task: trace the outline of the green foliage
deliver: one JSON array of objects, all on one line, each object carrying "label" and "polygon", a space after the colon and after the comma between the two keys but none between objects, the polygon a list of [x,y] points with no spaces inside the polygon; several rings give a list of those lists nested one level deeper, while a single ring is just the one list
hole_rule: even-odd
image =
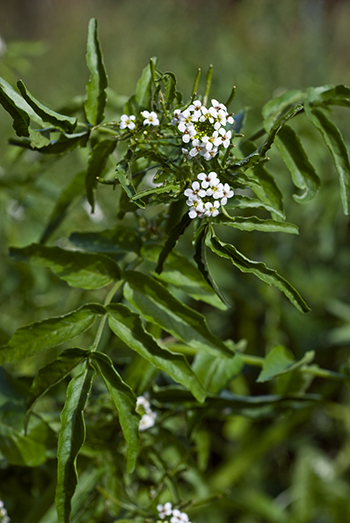
[{"label": "green foliage", "polygon": [[[25,247],[10,247],[11,259],[28,263],[49,278],[47,268],[62,281],[51,280],[61,290],[70,312],[50,316],[18,328],[0,352],[0,363],[4,366],[0,388],[0,457],[8,466],[37,467],[42,478],[36,503],[31,500],[27,523],[56,521],[52,506],[54,496],[59,522],[158,520],[157,504],[170,500],[181,510],[191,511],[194,518],[202,505],[211,503],[212,518],[218,506],[248,517],[239,521],[311,522],[318,510],[313,501],[325,490],[322,474],[332,474],[332,467],[319,451],[306,458],[299,440],[288,439],[304,426],[313,437],[312,416],[323,417],[323,403],[332,392],[311,388],[314,378],[326,379],[330,390],[349,381],[349,371],[340,360],[336,369],[324,370],[311,349],[295,356],[285,343],[273,343],[270,352],[260,355],[237,334],[224,335],[220,318],[231,314],[232,295],[237,309],[246,293],[246,303],[269,307],[271,316],[282,308],[288,318],[311,309],[289,281],[265,263],[278,263],[285,244],[279,233],[298,235],[300,227],[287,221],[282,199],[289,191],[274,173],[274,162],[290,171],[291,183],[302,193],[293,195],[296,202],[313,204],[317,195],[327,194],[298,126],[311,124],[322,136],[340,179],[340,196],[345,214],[349,213],[350,163],[341,131],[326,115],[334,107],[350,107],[350,90],[344,86],[330,86],[286,92],[264,105],[262,127],[246,139],[241,133],[244,111],[235,119],[212,98],[210,110],[195,108],[208,105],[213,69],[209,67],[203,96],[197,93],[200,71],[195,78],[191,99],[184,102],[173,73],[161,71],[154,57],[144,69],[135,91],[123,107],[110,107],[106,73],[97,32],[97,20],[92,19],[88,29],[87,65],[90,72],[85,100],[80,97],[69,111],[55,112],[34,98],[21,81],[17,84],[20,94],[2,79],[0,85],[0,102],[12,118],[17,137],[9,142],[18,148],[29,179],[39,179],[46,165],[52,166],[61,158],[79,158],[79,167],[57,194],[49,218],[37,241]],[[283,456],[293,453],[298,487],[284,503],[276,503],[277,489],[274,484],[265,492],[260,488],[274,477],[273,467],[255,473],[253,465],[278,448]],[[112,200],[112,227],[76,230],[75,203],[83,198],[96,218],[99,201]],[[22,379],[19,369],[27,357],[39,368],[32,379]],[[341,478],[338,491],[330,492],[341,508],[350,490]],[[331,430],[335,430],[340,414],[330,402]],[[221,258],[230,261],[238,271],[228,271]],[[308,295],[306,280],[295,278],[302,289]],[[263,231],[267,249],[256,239]],[[270,256],[277,235],[279,248]],[[181,129],[181,124],[190,116],[191,123]],[[243,306],[241,322],[244,327],[246,311]],[[271,171],[266,169],[271,149]],[[227,103],[234,101],[234,88]]]}]

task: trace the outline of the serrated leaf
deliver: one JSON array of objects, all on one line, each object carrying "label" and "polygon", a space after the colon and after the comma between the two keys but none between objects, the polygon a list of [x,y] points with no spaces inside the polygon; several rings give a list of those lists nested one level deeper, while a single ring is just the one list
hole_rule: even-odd
[{"label": "serrated leaf", "polygon": [[115,228],[97,232],[75,232],[70,235],[69,240],[78,248],[94,252],[107,253],[111,255],[123,255],[129,252],[139,253],[142,245],[142,241],[137,230],[121,223],[116,226]]},{"label": "serrated leaf", "polygon": [[[198,268],[185,257],[173,250],[168,256],[165,264],[162,273],[158,275],[153,271],[155,276],[162,281],[170,284],[183,290],[186,294],[194,299],[203,301],[221,310],[226,310],[227,306],[221,301],[213,289],[207,282]],[[156,263],[161,249],[160,245],[153,244],[144,246],[141,253],[144,259],[151,262]]]},{"label": "serrated leaf", "polygon": [[29,93],[24,84],[21,80],[17,84],[17,85],[23,97],[28,104],[41,119],[45,122],[51,123],[54,127],[62,130],[68,133],[72,133],[75,128],[77,123],[77,119],[75,118],[60,114],[46,107],[37,100]]},{"label": "serrated leaf", "polygon": [[282,277],[274,270],[267,267],[264,263],[250,260],[238,251],[233,245],[221,242],[215,235],[208,235],[206,239],[206,243],[213,252],[219,256],[230,260],[241,272],[254,274],[256,276],[261,280],[269,285],[273,285],[282,291],[295,307],[302,312],[308,312],[310,309],[297,291],[287,280]]},{"label": "serrated leaf", "polygon": [[168,289],[160,283],[146,275],[140,272],[132,271],[125,271],[124,275],[126,282],[123,290],[125,298],[135,307],[146,320],[159,326],[194,349],[214,355],[221,354],[227,357],[231,357],[232,353],[221,340],[217,337],[208,329],[205,318],[199,313],[184,304],[172,295]]},{"label": "serrated leaf", "polygon": [[109,325],[112,331],[128,346],[152,364],[170,376],[175,382],[179,383],[188,389],[198,401],[203,402],[206,396],[204,390],[184,357],[173,353],[154,339],[150,334],[145,331],[142,325],[140,317],[125,306],[118,304],[112,304],[107,307]]},{"label": "serrated leaf", "polygon": [[76,462],[78,454],[85,440],[85,425],[83,413],[86,406],[91,388],[94,375],[94,371],[87,362],[81,373],[70,381],[67,389],[65,406],[61,414],[61,428],[59,436],[57,456],[58,461],[57,472],[57,483],[55,500],[58,518],[58,523],[70,523],[71,502],[72,498],[75,491],[78,479],[77,477]]},{"label": "serrated leaf", "polygon": [[155,268],[156,273],[160,274],[163,269],[163,265],[167,257],[172,250],[175,246],[179,238],[190,224],[192,220],[186,212],[182,217],[179,223],[172,228],[167,239],[163,248],[159,255],[158,261],[156,269]]},{"label": "serrated leaf", "polygon": [[120,424],[126,441],[128,446],[127,457],[127,471],[129,474],[133,472],[135,468],[139,444],[139,427],[140,417],[136,411],[136,397],[131,389],[122,379],[115,369],[111,360],[107,355],[99,352],[94,352],[92,356],[98,368],[100,374],[118,411]]},{"label": "serrated leaf", "polygon": [[90,204],[92,208],[92,212],[94,212],[95,198],[94,194],[98,179],[103,172],[110,156],[114,150],[116,146],[116,140],[103,140],[95,145],[89,155],[88,167],[87,171],[85,184],[86,186],[87,199]]},{"label": "serrated leaf", "polygon": [[26,413],[24,426],[26,430],[31,412],[36,402],[41,398],[53,387],[59,383],[69,375],[71,371],[86,359],[90,352],[86,350],[78,348],[69,348],[62,352],[57,359],[39,370],[38,374],[33,380],[30,388],[26,406]]},{"label": "serrated leaf", "polygon": [[305,112],[311,122],[321,134],[333,158],[334,164],[339,176],[340,184],[340,192],[344,213],[349,216],[350,210],[350,163],[348,151],[341,133],[337,126],[331,121],[321,109],[311,107],[305,104]]},{"label": "serrated leaf", "polygon": [[43,244],[46,242],[59,226],[65,217],[68,209],[75,199],[80,198],[84,188],[85,176],[85,172],[83,171],[75,175],[75,176],[68,186],[64,188],[57,200],[54,208],[52,212],[48,223],[40,239],[40,243]]},{"label": "serrated leaf", "polygon": [[213,290],[220,300],[227,309],[230,305],[223,294],[221,292],[210,272],[207,260],[205,238],[208,233],[209,229],[207,224],[206,224],[199,227],[195,234],[192,242],[195,249],[195,253],[193,257],[196,263],[199,270],[208,284]]},{"label": "serrated leaf", "polygon": [[227,209],[240,208],[240,209],[253,208],[263,209],[271,213],[277,214],[280,218],[284,219],[285,217],[283,210],[281,211],[276,207],[264,202],[257,199],[245,196],[239,195],[235,195],[227,204]]},{"label": "serrated leaf", "polygon": [[264,127],[269,131],[280,117],[284,113],[288,110],[293,106],[301,102],[305,99],[306,95],[305,93],[299,90],[292,90],[286,92],[279,96],[273,99],[266,103],[262,110],[262,114],[264,119]]},{"label": "serrated leaf", "polygon": [[220,225],[236,228],[241,230],[250,231],[254,230],[264,232],[281,232],[293,234],[300,234],[297,226],[293,224],[285,222],[281,222],[273,220],[263,220],[255,216],[247,217],[233,217],[232,220],[228,220],[226,216],[221,214],[216,217],[213,223]]},{"label": "serrated leaf", "polygon": [[303,191],[305,191],[300,195],[293,194],[293,198],[300,203],[307,202],[311,200],[316,194],[320,185],[320,180],[313,166],[309,160],[302,146],[300,139],[294,130],[289,126],[285,125],[280,130],[275,140],[275,143],[283,159],[291,174],[294,185]]},{"label": "serrated leaf", "polygon": [[265,357],[262,369],[256,381],[259,382],[264,382],[285,373],[294,371],[306,364],[311,362],[314,357],[314,352],[312,351],[308,352],[300,361],[296,362],[292,353],[283,346],[276,346]]},{"label": "serrated leaf", "polygon": [[97,125],[103,120],[106,101],[106,90],[108,82],[106,71],[104,66],[101,48],[97,33],[97,22],[94,18],[89,21],[86,61],[90,72],[90,78],[86,86],[87,95],[87,99],[84,104],[85,111],[88,122],[93,125]]},{"label": "serrated leaf", "polygon": [[94,323],[96,316],[104,313],[104,308],[98,304],[87,304],[76,310],[62,316],[46,319],[40,322],[36,322],[20,328],[16,331],[6,346],[0,347],[0,365],[7,363],[13,363],[29,357],[66,342],[90,328]]},{"label": "serrated leaf", "polygon": [[197,353],[193,363],[192,368],[207,391],[212,394],[217,394],[224,388],[225,388],[232,379],[239,374],[242,369],[244,364],[242,359],[238,353],[232,355],[231,359],[223,358],[219,356],[215,357],[211,355],[202,353]]},{"label": "serrated leaf", "polygon": [[102,254],[96,254],[65,250],[58,247],[51,247],[39,244],[33,244],[23,248],[10,248],[10,256],[19,261],[25,261],[39,267],[46,267],[50,269],[61,279],[65,281],[71,286],[86,289],[98,289],[110,284],[112,281],[118,281],[121,277],[121,272],[116,262],[109,257]]}]

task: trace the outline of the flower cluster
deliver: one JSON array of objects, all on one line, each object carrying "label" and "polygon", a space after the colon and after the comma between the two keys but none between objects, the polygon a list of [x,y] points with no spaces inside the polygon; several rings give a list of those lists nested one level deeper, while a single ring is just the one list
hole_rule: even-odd
[{"label": "flower cluster", "polygon": [[0,500],[0,523],[8,523],[10,522],[10,518],[8,517],[6,507],[5,509],[4,504],[2,500]]},{"label": "flower cluster", "polygon": [[213,171],[208,174],[203,172],[198,174],[197,179],[200,181],[193,181],[191,188],[185,189],[184,194],[187,198],[186,204],[190,207],[189,213],[188,213],[191,219],[204,216],[211,217],[209,216],[216,217],[219,213],[220,205],[225,206],[229,198],[233,196],[234,192],[227,183],[223,184],[218,177],[216,172]]},{"label": "flower cluster", "polygon": [[136,406],[136,411],[141,415],[141,419],[139,425],[139,431],[143,431],[148,429],[154,426],[157,414],[151,410],[151,406],[149,400],[143,396],[138,396]]},{"label": "flower cluster", "polygon": [[[128,128],[130,130],[134,130],[136,126],[136,115],[129,115],[123,114],[120,119],[119,125],[120,129],[124,129]],[[150,112],[146,110],[141,112],[142,117],[144,118],[143,123],[144,126],[151,125],[156,126],[160,124],[157,114],[153,111]]]},{"label": "flower cluster", "polygon": [[[229,147],[232,134],[231,130],[226,130],[226,124],[233,125],[234,121],[233,117],[229,115],[226,106],[215,99],[212,99],[210,108],[205,107],[199,100],[194,101],[185,111],[175,110],[173,115],[172,124],[177,126],[182,135],[182,141],[186,144],[190,144],[189,156],[194,157],[198,155],[202,156],[205,160],[209,160],[217,155],[218,149],[221,145],[225,148]],[[187,153],[187,149],[182,150]]]},{"label": "flower cluster", "polygon": [[[189,518],[187,514],[177,509],[173,509],[171,503],[167,501],[164,505],[158,504],[157,507],[159,518],[163,520],[168,517],[170,522],[171,523],[190,523]],[[168,521],[163,522],[165,523],[169,523]]]}]

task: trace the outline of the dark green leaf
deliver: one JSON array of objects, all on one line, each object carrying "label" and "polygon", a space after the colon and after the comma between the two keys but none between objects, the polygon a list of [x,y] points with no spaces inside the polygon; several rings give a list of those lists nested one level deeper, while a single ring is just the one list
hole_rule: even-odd
[{"label": "dark green leaf", "polygon": [[83,413],[87,403],[94,375],[94,371],[87,362],[81,373],[70,381],[67,390],[65,405],[61,415],[61,427],[58,444],[58,468],[56,494],[55,499],[58,518],[58,523],[70,523],[71,502],[72,498],[75,491],[78,479],[77,477],[76,462],[78,454],[85,440],[85,425]]},{"label": "dark green leaf", "polygon": [[321,109],[311,107],[305,104],[305,112],[313,125],[319,130],[332,156],[337,171],[339,175],[340,185],[340,193],[344,211],[347,216],[350,212],[350,164],[348,152],[340,131],[336,125],[332,122],[329,119]]},{"label": "dark green leaf", "polygon": [[131,198],[133,202],[134,201],[144,197],[151,196],[154,194],[158,194],[167,193],[172,191],[176,196],[179,192],[179,186],[174,184],[167,184],[157,187],[153,187],[137,193]]},{"label": "dark green leaf", "polygon": [[269,212],[277,214],[280,218],[284,219],[285,217],[284,213],[277,208],[264,202],[260,201],[260,200],[237,194],[227,204],[227,209],[236,208],[244,209],[249,208],[257,208],[264,209]]},{"label": "dark green leaf", "polygon": [[169,290],[160,283],[146,275],[140,272],[132,271],[126,271],[125,274],[126,283],[123,290],[125,298],[135,307],[146,320],[160,326],[166,331],[198,351],[216,355],[222,354],[228,357],[232,357],[232,352],[227,348],[225,344],[208,329],[204,316],[189,307],[185,305],[171,294]]},{"label": "dark green leaf", "polygon": [[257,379],[257,382],[264,382],[282,374],[293,371],[311,362],[314,357],[314,351],[307,352],[303,358],[300,361],[296,362],[293,355],[284,346],[276,346],[265,357],[262,369]]},{"label": "dark green leaf", "polygon": [[96,254],[65,250],[58,247],[51,247],[39,244],[33,244],[23,248],[10,248],[10,256],[19,261],[24,261],[29,262],[36,266],[50,268],[57,276],[65,281],[71,286],[86,289],[96,289],[101,288],[121,278],[120,270],[116,262],[109,257],[102,254]]},{"label": "dark green leaf", "polygon": [[73,369],[87,358],[89,354],[88,350],[77,348],[69,348],[62,352],[57,359],[39,370],[31,385],[26,406],[25,429],[26,429],[29,419],[29,417],[36,402],[41,398],[53,387],[59,383],[69,375]]},{"label": "dark green leaf", "polygon": [[[124,164],[118,164],[116,168],[115,175],[116,178],[120,183],[125,192],[129,199],[133,198],[136,194],[136,191],[131,179],[128,175],[125,168],[129,168],[127,164],[123,163]],[[145,207],[144,201],[136,199],[133,203],[135,203],[138,207],[143,208]],[[131,172],[130,175],[131,177]]]},{"label": "dark green leaf", "polygon": [[52,124],[56,128],[60,129],[68,133],[72,133],[75,128],[77,123],[77,119],[63,115],[49,109],[42,104],[31,95],[26,88],[23,82],[20,80],[17,85],[22,95],[25,100],[31,107],[34,111],[43,121]]},{"label": "dark green leaf", "polygon": [[41,442],[39,442],[15,430],[11,427],[0,423],[0,450],[3,456],[10,464],[25,467],[36,467],[42,464],[46,461],[46,446]]},{"label": "dark green leaf", "polygon": [[62,192],[56,201],[56,203],[51,215],[49,222],[44,231],[40,239],[40,243],[44,244],[59,226],[65,217],[68,209],[75,199],[81,197],[84,188],[85,172],[83,171],[76,175],[67,187]]},{"label": "dark green leaf", "polygon": [[275,138],[279,132],[286,123],[289,120],[295,117],[297,114],[303,112],[304,108],[302,104],[297,104],[281,116],[273,125],[269,130],[268,136],[265,142],[259,147],[258,152],[259,150],[259,155],[263,157],[270,148],[274,142]]},{"label": "dark green leaf", "polygon": [[321,87],[311,88],[311,87],[307,89],[307,100],[309,104],[313,106],[322,105],[338,105],[348,107],[350,107],[350,88],[344,85],[326,85]]},{"label": "dark green leaf", "polygon": [[[185,257],[173,250],[168,256],[162,272],[159,276],[154,271],[154,275],[159,279],[174,286],[179,288],[194,299],[203,301],[222,310],[227,310],[225,304],[220,300],[215,292],[207,282],[198,268]],[[144,246],[141,253],[144,259],[156,263],[162,246],[153,244]]]},{"label": "dark green leaf", "polygon": [[250,260],[242,254],[232,245],[221,242],[218,238],[213,235],[208,235],[206,239],[206,243],[211,250],[219,256],[230,260],[241,272],[253,274],[269,285],[273,285],[280,289],[293,304],[296,308],[302,312],[308,312],[310,309],[300,295],[289,282],[282,277],[274,270],[269,268],[263,263]]},{"label": "dark green leaf", "polygon": [[300,195],[293,195],[294,199],[300,203],[307,202],[313,198],[316,194],[320,185],[320,180],[313,166],[310,162],[302,146],[300,139],[294,130],[289,126],[286,125],[281,128],[276,138],[275,143],[284,161],[291,173],[294,184],[304,192]]},{"label": "dark green leaf", "polygon": [[118,411],[120,424],[126,441],[128,446],[127,459],[127,473],[132,473],[135,467],[138,452],[139,440],[139,427],[140,417],[136,411],[136,397],[131,389],[122,379],[115,369],[111,360],[107,355],[99,352],[94,352],[92,356],[96,362],[100,374]]},{"label": "dark green leaf", "polygon": [[94,196],[95,189],[98,181],[97,179],[101,176],[105,168],[109,158],[116,146],[116,141],[112,140],[104,140],[97,143],[92,150],[89,155],[88,168],[86,176],[86,186],[87,198],[92,208],[92,212],[94,212],[95,197]]},{"label": "dark green leaf", "polygon": [[259,218],[254,216],[248,217],[235,217],[231,219],[233,220],[228,220],[226,216],[221,214],[222,215],[217,216],[213,223],[220,225],[228,226],[242,230],[251,231],[255,230],[265,232],[283,232],[293,234],[299,234],[298,228],[296,225],[289,223],[272,220],[263,220]]},{"label": "dark green leaf", "polygon": [[166,89],[164,98],[167,109],[169,109],[170,106],[174,100],[176,96],[176,78],[173,72],[167,72],[163,74],[162,80],[164,83]]},{"label": "dark green leaf", "polygon": [[203,402],[205,398],[205,392],[190,367],[186,359],[182,356],[173,353],[158,342],[149,334],[143,328],[140,317],[121,304],[112,304],[107,307],[109,323],[110,328],[126,345],[139,354],[153,365],[169,375],[174,381],[181,384],[189,390],[198,401]]},{"label": "dark green leaf", "polygon": [[141,239],[138,233],[135,229],[123,224],[119,224],[115,228],[97,232],[75,232],[70,235],[69,239],[76,247],[94,252],[107,253],[111,255],[123,255],[129,252],[133,252],[138,253],[142,245]]},{"label": "dark green leaf", "polygon": [[60,137],[56,140],[52,141],[47,145],[40,144],[39,148],[35,146],[31,139],[25,138],[21,140],[17,139],[13,139],[9,140],[9,144],[15,145],[29,149],[38,149],[41,153],[48,154],[59,154],[67,152],[72,150],[78,147],[85,147],[88,141],[90,135],[89,131],[83,131],[83,132],[71,134],[62,133]]},{"label": "dark green leaf", "polygon": [[239,354],[232,355],[231,359],[223,358],[219,356],[213,357],[212,355],[201,353],[197,353],[194,360],[192,367],[205,389],[212,394],[216,394],[226,387],[233,378],[239,374],[243,367],[243,362]]},{"label": "dark green leaf", "polygon": [[106,94],[105,89],[107,88],[108,82],[106,71],[103,62],[103,58],[97,31],[97,22],[94,18],[89,21],[86,61],[90,72],[90,78],[86,86],[87,96],[84,106],[87,119],[90,124],[95,125],[99,124],[103,120],[106,101]]},{"label": "dark green leaf", "polygon": [[93,324],[97,315],[104,314],[104,308],[98,304],[87,304],[76,310],[62,316],[47,319],[40,322],[36,322],[20,328],[16,331],[6,346],[0,348],[0,365],[7,363],[13,363],[29,357],[68,341],[91,327]]},{"label": "dark green leaf", "polygon": [[159,275],[162,272],[164,263],[167,257],[172,250],[175,246],[179,238],[190,224],[192,220],[187,213],[182,216],[182,218],[179,223],[172,228],[167,239],[163,248],[159,255],[157,266],[155,270]]}]

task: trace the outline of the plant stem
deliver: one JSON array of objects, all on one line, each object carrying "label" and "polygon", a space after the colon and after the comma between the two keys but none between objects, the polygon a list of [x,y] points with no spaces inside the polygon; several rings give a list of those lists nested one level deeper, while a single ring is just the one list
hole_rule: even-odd
[{"label": "plant stem", "polygon": [[[101,338],[104,326],[106,321],[107,315],[105,315],[107,314],[103,315],[101,319],[96,333],[94,341],[90,348],[92,352],[93,351],[96,351]],[[115,294],[121,285],[123,284],[123,280],[119,280],[121,281],[116,282],[108,293],[106,297],[104,302],[104,306],[107,306],[112,300]]]}]

